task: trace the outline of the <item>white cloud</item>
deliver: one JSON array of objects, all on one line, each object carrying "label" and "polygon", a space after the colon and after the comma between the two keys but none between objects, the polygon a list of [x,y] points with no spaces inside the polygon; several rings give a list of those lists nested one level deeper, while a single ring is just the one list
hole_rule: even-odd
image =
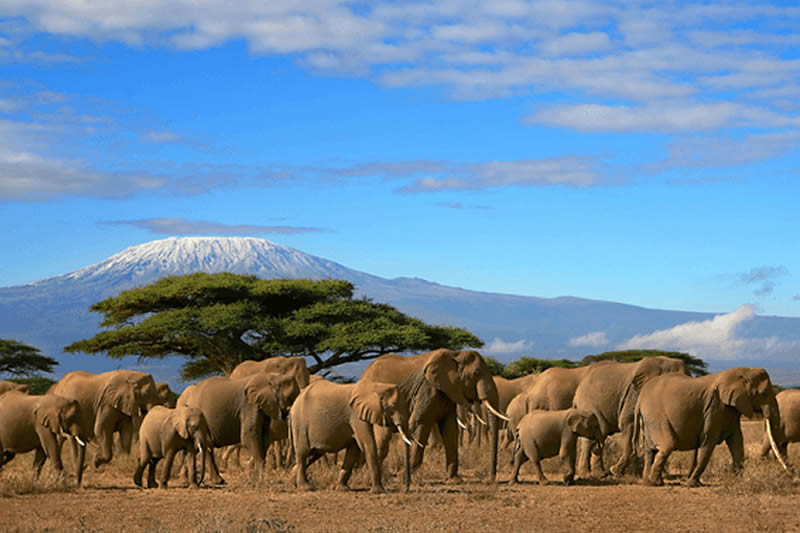
[{"label": "white cloud", "polygon": [[578,337],[570,339],[568,343],[569,347],[581,347],[585,346],[594,348],[604,346],[610,344],[605,332],[600,331],[598,332],[594,332]]},{"label": "white cloud", "polygon": [[649,334],[635,336],[617,347],[621,350],[634,349],[658,349],[672,351],[688,352],[703,359],[715,360],[758,359],[795,357],[800,351],[800,341],[783,340],[777,337],[761,338],[738,337],[737,332],[741,325],[755,318],[755,308],[751,305],[743,305],[731,313],[716,315],[711,320],[689,322],[678,325],[670,329],[657,331]]},{"label": "white cloud", "polygon": [[145,229],[153,233],[163,235],[232,235],[236,236],[247,235],[281,234],[288,235],[313,232],[320,232],[327,231],[322,228],[293,226],[241,225],[235,225],[215,222],[166,217],[168,218],[154,218],[124,221],[109,221],[102,224],[117,225],[129,225]]},{"label": "white cloud", "polygon": [[523,352],[532,348],[534,343],[532,341],[522,340],[511,342],[504,341],[499,338],[495,338],[494,340],[485,346],[482,350],[487,353],[492,354],[510,354]]}]

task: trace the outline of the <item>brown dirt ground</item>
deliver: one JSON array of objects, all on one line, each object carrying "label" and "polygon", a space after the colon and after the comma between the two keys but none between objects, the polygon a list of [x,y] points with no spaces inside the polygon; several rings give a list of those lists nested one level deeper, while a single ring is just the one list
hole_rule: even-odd
[{"label": "brown dirt ground", "polygon": [[[223,471],[229,485],[197,489],[142,490],[133,486],[131,477],[135,462],[132,457],[119,457],[99,471],[87,470],[84,489],[71,489],[71,480],[61,480],[45,470],[39,482],[30,481],[30,457],[18,457],[0,473],[0,531],[201,531],[205,532],[342,531],[396,532],[413,531],[693,531],[800,531],[800,486],[795,485],[773,461],[749,460],[741,477],[727,473],[729,456],[724,446],[718,448],[703,479],[707,486],[694,489],[683,487],[677,474],[688,467],[688,454],[674,454],[669,469],[676,475],[663,487],[645,487],[629,476],[619,480],[581,480],[571,488],[558,483],[542,487],[531,482],[533,471],[523,466],[520,486],[509,486],[508,451],[501,451],[501,469],[496,486],[481,482],[489,459],[484,449],[468,448],[462,449],[462,485],[442,484],[443,456],[432,449],[420,471],[416,472],[411,493],[401,492],[399,475],[387,474],[388,495],[371,495],[364,471],[356,473],[350,485],[356,490],[344,493],[326,489],[335,479],[335,468],[321,464],[311,467],[313,482],[322,489],[307,493],[296,493],[286,471],[269,469],[262,479],[254,480],[237,466]],[[753,456],[762,431],[759,422],[745,422],[745,434],[748,456]],[[548,459],[544,468],[551,480],[560,480],[558,461]],[[387,461],[387,470],[399,472],[399,454],[395,450]],[[794,464],[800,464],[800,454],[789,452]]]}]

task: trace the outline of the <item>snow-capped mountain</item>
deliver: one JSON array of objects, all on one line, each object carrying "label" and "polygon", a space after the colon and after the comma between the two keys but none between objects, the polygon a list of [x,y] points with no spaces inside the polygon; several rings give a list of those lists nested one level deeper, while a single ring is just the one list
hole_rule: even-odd
[{"label": "snow-capped mountain", "polygon": [[[61,348],[74,341],[97,334],[100,316],[88,311],[90,305],[129,288],[144,285],[168,275],[181,275],[200,271],[245,273],[267,278],[345,279],[355,284],[357,293],[394,306],[403,312],[431,323],[454,325],[471,330],[487,342],[484,352],[506,361],[523,356],[580,358],[584,355],[613,349],[635,336],[667,330],[681,324],[712,321],[714,314],[649,309],[623,304],[566,297],[549,299],[472,291],[434,283],[416,278],[387,279],[354,270],[337,263],[262,239],[234,237],[186,237],[157,240],[128,248],[96,264],[65,274],[14,287],[0,288],[0,338],[15,339],[40,348],[43,352],[59,359],[58,375],[77,369],[99,371],[137,365],[135,357],[117,361],[98,356],[63,354]],[[764,346],[775,346],[775,339],[791,350],[795,342],[800,352],[800,319],[775,317],[753,317],[741,326],[739,333],[753,339],[764,339]],[[146,361],[148,372],[181,388],[176,381],[176,370],[181,362],[168,358],[161,362]],[[780,364],[786,368],[789,357],[785,349]],[[751,363],[740,358],[727,365]],[[758,361],[764,354],[753,353],[753,360]]]}]

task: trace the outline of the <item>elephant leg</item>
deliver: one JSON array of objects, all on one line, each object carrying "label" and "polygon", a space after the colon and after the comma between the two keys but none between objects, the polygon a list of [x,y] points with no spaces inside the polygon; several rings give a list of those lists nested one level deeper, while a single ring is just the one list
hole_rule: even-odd
[{"label": "elephant leg", "polygon": [[98,435],[98,438],[100,447],[98,449],[95,453],[94,464],[95,469],[106,463],[110,462],[113,456],[113,431],[108,431]]},{"label": "elephant leg", "polygon": [[63,472],[63,465],[60,454],[60,449],[58,436],[48,431],[39,433],[40,442],[42,446],[43,452],[47,458],[51,460],[54,469],[59,472]]},{"label": "elephant leg", "polygon": [[655,486],[659,485],[663,485],[663,468],[668,458],[672,452],[672,448],[667,448],[665,449],[659,449],[655,455],[655,458],[653,459],[649,477],[645,481],[646,484]]},{"label": "elephant leg", "polygon": [[570,485],[573,483],[575,475],[575,465],[577,449],[577,438],[570,437],[569,439],[563,442],[559,452],[559,454],[564,472],[563,480],[566,485]]},{"label": "elephant leg", "polygon": [[642,476],[643,480],[647,480],[649,477],[652,468],[652,464],[657,450],[650,449],[646,449],[643,453],[644,456],[643,461],[643,471]]},{"label": "elephant leg", "polygon": [[119,428],[120,446],[123,453],[127,455],[130,454],[133,440],[134,432],[133,422],[129,418],[125,418],[120,423]]},{"label": "elephant leg", "polygon": [[315,453],[315,450],[310,450],[307,444],[296,443],[295,445],[296,479],[296,485],[298,489],[305,490],[311,490],[312,488],[307,476],[307,468],[324,454]]},{"label": "elephant leg", "polygon": [[633,443],[633,425],[631,424],[623,427],[621,431],[622,435],[622,443],[619,460],[610,468],[611,475],[618,476],[624,474],[634,454],[632,443]]},{"label": "elephant leg", "polygon": [[439,423],[439,427],[445,449],[445,453],[446,473],[448,481],[455,482],[461,482],[458,472],[458,426],[456,416],[449,416]]},{"label": "elephant leg", "polygon": [[[171,470],[176,451],[173,449],[168,449],[165,455],[165,460],[161,475],[158,480],[158,487],[162,489],[168,488],[168,483],[169,473]],[[189,486],[197,486],[196,478],[195,463],[190,455],[187,462],[188,474],[188,480]]]},{"label": "elephant leg", "polygon": [[42,448],[36,448],[35,455],[33,463],[34,475],[34,480],[38,480],[43,466],[47,458],[47,456]]},{"label": "elephant leg", "polygon": [[158,487],[156,480],[156,468],[158,461],[159,463],[160,458],[156,457],[151,457],[147,464],[149,465],[148,471],[148,475],[147,488],[154,488]]},{"label": "elephant leg", "polygon": [[730,436],[725,440],[732,459],[732,470],[737,473],[742,471],[745,456],[744,451],[744,441],[740,425],[737,426]]},{"label": "elephant leg", "polygon": [[140,457],[137,463],[137,467],[134,473],[133,478],[134,484],[139,487],[142,487],[142,478],[145,467],[149,464],[149,458],[145,459],[144,457]]},{"label": "elephant leg", "polygon": [[581,477],[591,477],[591,453],[592,441],[581,436],[578,440],[579,445],[578,446],[579,451],[578,460],[578,472]]},{"label": "elephant leg", "polygon": [[518,477],[521,466],[523,464],[528,460],[528,458],[525,453],[521,446],[515,446],[512,457],[513,463],[513,471],[509,483],[511,484],[515,484],[519,482]]},{"label": "elephant leg", "polygon": [[354,441],[346,450],[341,468],[339,474],[336,487],[337,490],[349,490],[348,483],[354,467],[358,460],[361,453],[361,451],[357,444]]},{"label": "elephant leg", "polygon": [[379,426],[375,426],[365,421],[357,420],[359,421],[351,422],[357,442],[363,453],[368,467],[371,479],[371,491],[374,493],[385,493],[381,476],[381,470],[379,465],[382,460],[380,453],[379,445],[376,441],[377,438],[386,438],[381,435],[381,431],[386,429]]},{"label": "elephant leg", "polygon": [[[216,463],[213,448],[209,448],[204,450],[207,455],[207,461],[209,464],[209,480],[211,484],[222,485],[226,483],[220,474],[219,470]],[[188,470],[188,464],[187,467]]]},{"label": "elephant leg", "polygon": [[689,478],[687,481],[687,486],[692,487],[701,486],[700,478],[704,471],[711,457],[715,447],[714,445],[707,445],[702,447],[698,451],[698,459],[697,464],[690,474]]}]

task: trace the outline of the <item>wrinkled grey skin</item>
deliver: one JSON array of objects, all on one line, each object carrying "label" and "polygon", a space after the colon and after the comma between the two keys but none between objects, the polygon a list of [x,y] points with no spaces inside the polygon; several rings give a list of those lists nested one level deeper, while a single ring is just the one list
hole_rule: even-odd
[{"label": "wrinkled grey skin", "polygon": [[[243,378],[212,377],[186,388],[178,400],[178,406],[198,407],[204,414],[210,430],[213,447],[221,447],[241,443],[253,459],[256,471],[261,472],[264,467],[266,448],[271,421],[286,417],[293,402],[299,393],[296,382],[291,378],[275,374],[258,374]],[[210,467],[209,475],[211,483],[222,484],[224,481],[218,471],[211,448],[206,451]]]},{"label": "wrinkled grey skin", "polygon": [[11,460],[17,454],[35,450],[34,467],[34,478],[38,477],[46,460],[50,459],[55,470],[63,472],[60,437],[64,436],[71,437],[78,434],[80,430],[78,403],[73,400],[54,395],[33,396],[20,391],[10,391],[0,396],[0,467]]},{"label": "wrinkled grey skin", "polygon": [[742,415],[750,417],[759,412],[774,427],[779,425],[778,405],[769,376],[764,369],[743,367],[738,367],[715,374],[694,378],[675,374],[654,377],[643,386],[635,410],[635,437],[642,436],[645,458],[644,482],[651,485],[663,485],[663,467],[673,450],[697,450],[697,460],[690,471],[687,486],[700,486],[700,478],[717,444],[725,441],[732,458],[734,471],[742,470],[745,454],[740,419]]},{"label": "wrinkled grey skin", "polygon": [[10,381],[4,380],[0,380],[0,396],[6,392],[14,390],[15,391],[20,391],[25,393],[29,393],[30,391],[28,386],[24,384],[20,384]]},{"label": "wrinkled grey skin", "polygon": [[[383,426],[393,430],[399,425],[407,436],[410,432],[408,426],[410,411],[407,401],[396,386],[387,384],[364,382],[356,384],[341,384],[320,380],[303,390],[292,407],[290,416],[291,436],[296,462],[296,484],[298,488],[307,490],[311,488],[306,472],[307,468],[325,454],[346,450],[336,487],[340,490],[346,490],[353,467],[363,459],[360,443],[367,439],[372,439],[375,426]],[[366,463],[369,469],[373,492],[382,492],[382,463],[373,457]]]},{"label": "wrinkled grey skin", "polygon": [[[112,460],[113,456],[112,442],[114,433],[119,433],[122,450],[126,455],[130,453],[133,436],[140,423],[142,417],[150,409],[160,403],[155,383],[151,375],[136,371],[124,370],[116,370],[99,374],[94,374],[83,371],[76,371],[68,373],[49,389],[48,394],[54,394],[77,401],[79,408],[80,437],[84,442],[95,441],[99,446],[95,455],[94,464],[95,468]],[[79,465],[78,484],[81,485],[85,451],[85,447],[77,445],[75,441],[71,441],[74,460]]]},{"label": "wrinkled grey skin", "polygon": [[538,482],[545,485],[548,481],[541,470],[540,460],[558,455],[561,459],[565,469],[564,480],[565,484],[571,484],[574,478],[578,436],[600,443],[604,438],[599,422],[593,413],[572,408],[558,411],[533,411],[525,415],[519,423],[516,432],[516,438],[513,456],[514,468],[510,483],[517,483],[520,467],[526,460],[531,460],[535,469]]},{"label": "wrinkled grey skin", "polygon": [[[573,403],[573,407],[592,412],[597,417],[604,435],[608,436],[618,432],[622,433],[620,457],[616,464],[612,466],[611,472],[616,475],[622,474],[629,463],[633,454],[633,442],[634,412],[639,393],[643,385],[656,376],[674,373],[688,376],[685,364],[679,359],[657,356],[644,358],[638,362],[628,363],[605,361],[589,365],[575,392]],[[590,469],[590,455],[591,445],[581,446],[579,469],[588,473]]]},{"label": "wrinkled grey skin", "polygon": [[142,477],[145,467],[149,466],[147,487],[152,488],[156,486],[155,474],[156,466],[161,458],[166,458],[164,468],[157,484],[161,488],[167,488],[168,479],[175,455],[180,450],[188,455],[189,487],[197,488],[199,482],[196,472],[196,452],[211,448],[211,435],[205,418],[199,409],[190,407],[169,408],[162,406],[155,406],[145,417],[139,430],[139,452],[138,465],[133,477],[135,485],[142,487]]}]

